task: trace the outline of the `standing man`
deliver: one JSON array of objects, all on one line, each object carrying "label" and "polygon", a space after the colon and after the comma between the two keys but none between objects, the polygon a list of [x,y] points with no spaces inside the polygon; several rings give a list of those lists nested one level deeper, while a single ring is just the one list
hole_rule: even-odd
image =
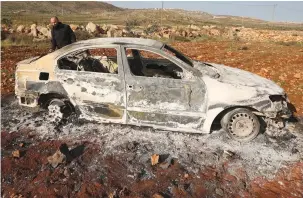
[{"label": "standing man", "polygon": [[52,30],[51,31],[52,41],[51,39],[52,45],[51,51],[53,51],[57,49],[59,49],[74,42],[76,42],[76,37],[70,26],[65,24],[61,23],[57,17],[52,17],[50,20],[50,21],[53,26]]}]

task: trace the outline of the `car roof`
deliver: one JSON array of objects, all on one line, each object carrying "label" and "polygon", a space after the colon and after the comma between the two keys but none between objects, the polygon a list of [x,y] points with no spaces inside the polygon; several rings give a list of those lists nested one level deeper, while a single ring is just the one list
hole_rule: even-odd
[{"label": "car roof", "polygon": [[159,49],[161,49],[164,45],[162,42],[150,39],[139,38],[123,37],[117,37],[113,38],[98,38],[86,40],[83,40],[73,43],[53,52],[52,55],[54,57],[60,56],[62,53],[75,49],[79,47],[87,47],[95,45],[101,45],[99,46],[106,45],[114,44],[123,45],[138,45],[151,47]]},{"label": "car roof", "polygon": [[96,45],[120,44],[129,45],[135,44],[136,45],[138,45],[147,46],[161,49],[162,48],[164,44],[162,42],[150,39],[139,38],[123,37],[116,37],[114,38],[100,38],[85,40],[74,43],[74,45]]}]

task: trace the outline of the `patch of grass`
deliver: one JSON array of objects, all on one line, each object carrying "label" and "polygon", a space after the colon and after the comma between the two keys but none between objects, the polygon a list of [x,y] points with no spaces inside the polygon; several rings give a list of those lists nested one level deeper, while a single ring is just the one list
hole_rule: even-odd
[{"label": "patch of grass", "polygon": [[174,36],[172,37],[173,43],[174,41],[185,42],[190,42],[191,40],[191,39],[181,36]]},{"label": "patch of grass", "polygon": [[125,21],[126,30],[130,31],[131,29],[137,26],[140,26],[142,22],[143,21],[139,21],[138,19],[129,19]]},{"label": "patch of grass", "polygon": [[145,33],[147,34],[151,34],[158,31],[160,28],[158,24],[152,24],[152,25],[148,27],[145,29],[144,30]]},{"label": "patch of grass", "polygon": [[290,42],[278,41],[280,42],[276,42],[276,44],[286,46],[298,46],[302,47],[303,46],[303,42],[301,41],[288,41]]},{"label": "patch of grass", "polygon": [[3,24],[9,27],[10,26],[12,25],[12,20],[8,18],[2,18],[1,20],[1,24]]},{"label": "patch of grass", "polygon": [[15,45],[19,46],[20,45],[28,45],[33,43],[33,37],[31,36],[26,35],[22,34],[18,34],[15,33],[7,35],[6,39],[2,41],[2,44],[7,45]]},{"label": "patch of grass", "polygon": [[209,40],[213,40],[213,41],[218,39],[218,38],[214,36],[211,36],[204,34],[200,36],[195,38],[189,39],[193,42],[199,42]]},{"label": "patch of grass", "polygon": [[1,41],[1,45],[2,47],[17,46],[36,46],[40,48],[46,48],[47,46],[50,47],[50,40],[45,40],[34,42],[33,41],[34,38],[31,36],[25,34],[21,34],[13,33],[14,34],[9,34],[6,39]]}]

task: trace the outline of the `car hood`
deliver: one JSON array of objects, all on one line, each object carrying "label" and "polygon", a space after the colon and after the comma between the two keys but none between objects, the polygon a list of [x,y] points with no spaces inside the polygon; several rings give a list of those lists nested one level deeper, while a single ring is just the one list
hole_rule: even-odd
[{"label": "car hood", "polygon": [[272,81],[257,75],[250,72],[235,68],[213,63],[199,62],[196,61],[193,66],[198,69],[202,74],[218,80],[218,81],[223,83],[241,86],[254,87],[257,89],[263,88],[262,89],[270,90],[269,92],[277,94],[283,94],[284,90],[279,86]]}]

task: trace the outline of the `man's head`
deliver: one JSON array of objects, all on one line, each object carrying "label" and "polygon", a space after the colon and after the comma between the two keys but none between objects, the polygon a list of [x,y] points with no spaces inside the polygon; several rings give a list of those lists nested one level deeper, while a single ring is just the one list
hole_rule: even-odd
[{"label": "man's head", "polygon": [[57,25],[59,21],[58,17],[54,16],[56,17],[52,17],[50,20],[51,25],[56,26]]}]

